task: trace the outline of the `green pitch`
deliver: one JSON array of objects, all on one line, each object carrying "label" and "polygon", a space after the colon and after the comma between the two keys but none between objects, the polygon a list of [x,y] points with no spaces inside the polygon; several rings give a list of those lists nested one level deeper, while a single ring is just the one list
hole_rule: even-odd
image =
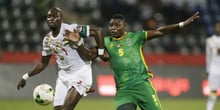
[{"label": "green pitch", "polygon": [[[206,101],[205,97],[204,99],[181,99],[174,98],[170,99],[161,99],[161,103],[164,109],[165,110],[205,110]],[[36,104],[33,100],[20,100],[16,99],[14,100],[10,99],[12,100],[0,100],[0,110],[52,110],[52,105],[46,106],[40,106]],[[99,99],[83,98],[85,99],[81,100],[75,110],[115,110],[114,105],[114,101],[112,98],[104,99]],[[219,100],[216,104],[215,110],[220,110],[220,102]],[[138,110],[140,110],[139,108]]]}]

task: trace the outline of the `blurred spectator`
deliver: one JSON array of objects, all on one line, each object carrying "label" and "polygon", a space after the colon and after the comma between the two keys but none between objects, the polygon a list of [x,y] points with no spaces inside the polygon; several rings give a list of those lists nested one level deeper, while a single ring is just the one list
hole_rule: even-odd
[{"label": "blurred spectator", "polygon": [[[169,35],[171,36],[186,36],[182,39],[178,39],[175,37],[175,39],[165,40],[151,41],[149,45],[151,45],[149,49],[153,52],[157,51],[159,47],[162,52],[180,52],[191,53],[196,52],[197,55],[205,50],[204,46],[204,42],[197,42],[191,45],[191,43],[197,39],[201,36],[203,37],[209,34],[213,33],[213,27],[209,24],[213,24],[213,20],[220,19],[220,2],[217,0],[201,0],[197,1],[183,0],[138,0],[66,0],[62,1],[58,0],[0,0],[0,4],[1,8],[0,13],[0,32],[2,33],[1,38],[0,46],[5,50],[12,50],[23,49],[25,51],[36,51],[35,46],[29,46],[29,44],[36,44],[36,48],[39,48],[38,40],[36,40],[38,34],[40,39],[42,39],[42,35],[49,29],[45,24],[47,24],[41,19],[45,19],[48,9],[52,6],[57,5],[64,10],[65,22],[71,23],[75,22],[87,24],[91,25],[96,25],[102,27],[106,27],[109,19],[112,15],[118,13],[123,14],[127,18],[128,26],[128,31],[132,31],[138,29],[148,30],[151,29],[155,29],[155,28],[165,24],[171,24],[177,22],[186,18],[197,10],[201,11],[201,20],[192,25],[193,31],[188,28],[179,32]],[[5,40],[10,38],[9,35],[12,35],[12,39],[19,39],[16,44],[10,40]],[[21,40],[26,37],[30,38],[26,41]],[[22,30],[24,34],[17,34]],[[20,46],[26,47],[25,49],[18,47]],[[178,46],[173,46],[174,43]],[[34,39],[30,37],[35,36]],[[169,40],[172,44],[168,43]],[[28,44],[29,48],[26,48]],[[191,33],[192,35],[188,34]]]}]

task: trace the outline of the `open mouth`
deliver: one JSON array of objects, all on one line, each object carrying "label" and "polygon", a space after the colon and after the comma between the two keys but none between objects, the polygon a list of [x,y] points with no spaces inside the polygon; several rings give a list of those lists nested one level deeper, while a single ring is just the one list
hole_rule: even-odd
[{"label": "open mouth", "polygon": [[117,34],[115,32],[111,32],[112,36],[113,35]]},{"label": "open mouth", "polygon": [[51,22],[48,22],[48,26],[51,27],[55,27],[55,23]]},{"label": "open mouth", "polygon": [[54,23],[49,21],[48,24],[50,25],[54,25]]},{"label": "open mouth", "polygon": [[113,36],[117,35],[117,31],[113,30],[112,29],[111,33]]}]

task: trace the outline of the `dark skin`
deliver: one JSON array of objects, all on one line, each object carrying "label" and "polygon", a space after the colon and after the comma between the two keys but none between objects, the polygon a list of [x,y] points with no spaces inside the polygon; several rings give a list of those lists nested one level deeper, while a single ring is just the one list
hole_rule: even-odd
[{"label": "dark skin", "polygon": [[[109,30],[111,34],[115,39],[119,39],[125,36],[126,32],[125,33],[126,23],[124,20],[120,19],[110,19],[109,26]],[[169,33],[177,30],[180,29],[179,24],[177,23],[175,24],[173,24],[160,27],[155,30],[151,30],[147,31],[146,38],[146,40],[150,40],[156,38],[161,37]],[[75,42],[78,42],[80,38],[79,35],[80,34],[76,31],[72,31],[74,32],[68,30],[66,33],[67,39],[71,40]],[[184,27],[189,25],[193,22],[199,18],[199,12],[196,12],[196,13],[187,19],[188,20],[183,21],[184,25]],[[97,56],[93,55],[90,55],[96,53],[97,50],[93,49],[93,51],[87,52],[85,49],[83,53],[88,55],[86,57],[91,56],[92,58]],[[104,61],[108,61],[109,60],[109,56],[107,52],[105,50],[104,55],[103,55],[98,56]],[[79,51],[83,51],[83,46],[84,45],[80,46],[81,50]]]},{"label": "dark skin", "polygon": [[[83,44],[77,47],[79,48],[76,49],[78,53],[80,53],[82,59],[83,57],[83,59],[88,61],[93,59],[97,57],[98,56],[97,54],[97,50],[96,48],[86,49]],[[64,35],[66,40],[68,40],[70,42],[75,43],[75,44],[79,42],[80,38],[80,36],[78,30],[72,30],[74,31],[66,30],[65,29],[65,33]],[[104,33],[100,32],[100,35],[103,36],[103,34]]]},{"label": "dark skin", "polygon": [[[122,19],[110,19],[109,26],[110,33],[111,33],[114,39],[120,39],[126,36],[125,27],[126,29],[126,22]],[[167,25],[159,28],[155,30],[150,30],[146,32],[146,40],[149,40],[163,36],[169,33],[177,30],[180,29],[179,23],[175,24]],[[67,31],[66,34],[67,39],[68,39],[74,42],[78,42],[80,40],[79,33],[76,31],[70,32],[72,31]],[[199,18],[199,14],[197,11],[195,14],[190,17],[186,20],[182,22],[185,25],[183,26],[187,26]],[[101,55],[100,58],[104,61],[108,61],[110,57],[109,55],[105,50],[104,55]],[[117,109],[127,109],[127,108],[131,109],[132,107],[137,108],[132,105],[126,105],[126,104],[121,106]],[[80,45],[82,46],[84,45]],[[84,47],[80,47],[82,48]],[[89,53],[88,54],[89,56]]]},{"label": "dark skin", "polygon": [[[57,36],[59,34],[62,22],[62,13],[60,9],[58,8],[51,8],[48,12],[47,19],[47,23],[49,27],[51,30],[53,36]],[[72,87],[68,92],[65,101],[64,105],[56,106],[55,105],[54,110],[73,110],[81,98],[82,96],[78,93],[74,87]],[[47,55],[49,56],[42,56],[41,61],[42,62],[37,63],[29,72],[28,70],[28,74],[30,77],[40,73],[41,72],[47,67],[51,58],[51,55]],[[90,30],[90,37],[95,37],[95,39],[97,42],[98,49],[99,48],[104,48],[103,41],[103,33],[101,28],[93,27],[91,27]],[[83,47],[85,46],[79,46],[77,50],[82,57],[86,59],[84,60],[90,60],[96,57],[97,55],[96,50],[94,55],[93,52],[87,49]],[[25,81],[22,77],[17,84],[17,89],[19,90],[25,86],[26,84],[26,79]],[[86,54],[84,53],[91,53],[90,55]]]},{"label": "dark skin", "polygon": [[[123,16],[114,18],[116,16],[112,16],[114,17],[109,21],[109,30],[113,38],[114,39],[119,41],[125,37],[126,37],[127,33],[125,30],[126,26],[126,23],[124,19],[123,20]],[[166,25],[158,28],[154,30],[152,30],[146,31],[145,35],[145,40],[150,40],[156,38],[161,37],[167,34],[177,30],[180,29],[179,23],[175,23],[177,24]],[[183,22],[184,27],[187,26],[199,18],[199,14],[197,11],[195,14],[190,17],[186,20],[181,23],[182,24]],[[135,110],[137,106],[131,103],[127,103],[122,105],[121,105],[116,109],[119,110],[125,110],[129,109],[130,110]],[[105,54],[102,56],[99,57],[104,61],[108,61],[110,57],[111,59],[111,54],[108,54],[107,50],[106,52],[105,50]],[[127,54],[129,54],[128,52]],[[110,63],[112,63],[111,61]]]},{"label": "dark skin", "polygon": [[[109,30],[114,39],[119,39],[125,36],[126,32],[125,33],[126,23],[124,20],[120,19],[110,19],[109,26]],[[156,38],[161,37],[169,33],[177,30],[180,29],[179,24],[177,23],[175,24],[167,25],[160,27],[155,30],[151,30],[147,31],[146,38],[146,40],[150,40]],[[187,19],[188,20],[183,21],[184,25],[184,27],[187,26],[199,18],[199,12],[196,12],[196,13]],[[100,56],[100,58],[104,61],[108,61],[109,57],[108,53],[105,50],[104,55]]]}]

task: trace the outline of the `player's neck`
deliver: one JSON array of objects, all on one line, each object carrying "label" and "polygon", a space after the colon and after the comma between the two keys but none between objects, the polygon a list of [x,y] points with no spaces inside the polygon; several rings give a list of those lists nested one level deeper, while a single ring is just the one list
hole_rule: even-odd
[{"label": "player's neck", "polygon": [[123,32],[123,34],[121,36],[116,38],[115,36],[114,40],[120,40],[125,38],[127,34],[127,32]]},{"label": "player's neck", "polygon": [[59,34],[60,30],[60,28],[51,28],[52,35],[55,37]]}]

